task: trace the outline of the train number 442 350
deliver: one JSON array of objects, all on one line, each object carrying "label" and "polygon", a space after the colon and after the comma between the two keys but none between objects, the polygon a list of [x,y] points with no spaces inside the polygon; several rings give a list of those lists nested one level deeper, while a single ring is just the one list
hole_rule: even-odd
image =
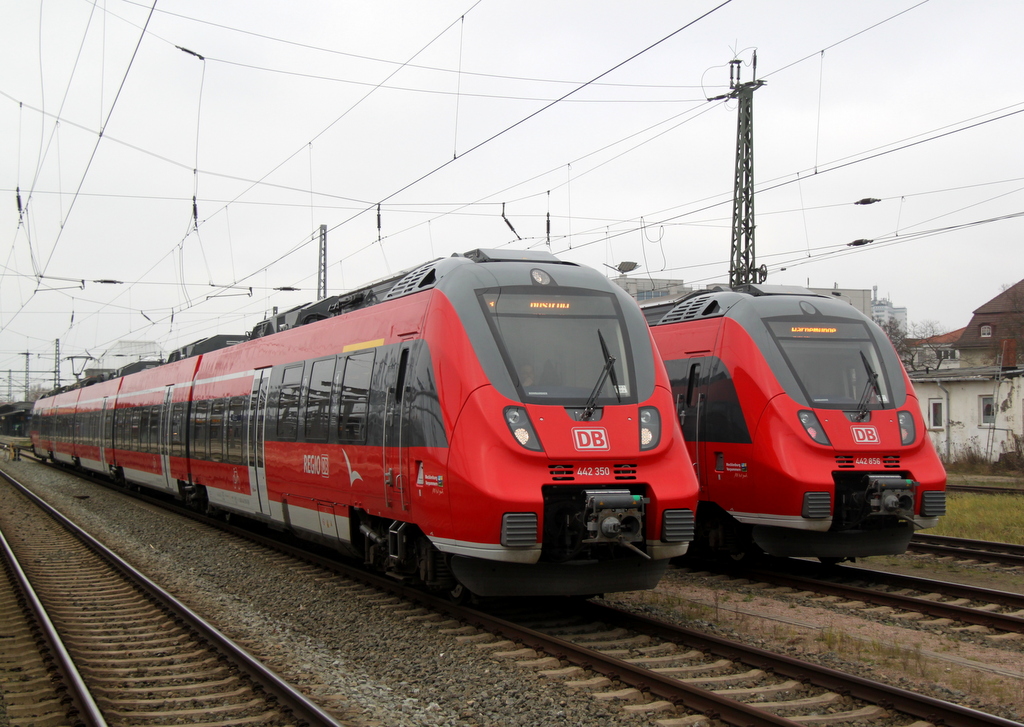
[{"label": "train number 442 350", "polygon": [[608,467],[579,467],[576,471],[576,476],[583,477],[610,476],[612,470]]}]

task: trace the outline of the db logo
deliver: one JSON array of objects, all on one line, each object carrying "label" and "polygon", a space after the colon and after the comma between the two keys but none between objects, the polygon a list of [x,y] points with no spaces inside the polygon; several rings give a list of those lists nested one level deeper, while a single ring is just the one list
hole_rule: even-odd
[{"label": "db logo", "polygon": [[851,426],[852,435],[855,443],[860,444],[880,444],[880,439],[877,430],[874,426]]},{"label": "db logo", "polygon": [[609,450],[610,446],[606,430],[602,428],[585,429],[581,428],[576,428],[572,430],[575,448],[578,450]]}]

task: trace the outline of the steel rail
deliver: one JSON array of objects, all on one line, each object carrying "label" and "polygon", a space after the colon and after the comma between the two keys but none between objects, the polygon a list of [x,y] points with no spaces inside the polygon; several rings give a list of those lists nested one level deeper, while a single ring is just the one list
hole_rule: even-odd
[{"label": "steel rail", "polygon": [[911,543],[917,543],[974,549],[978,550],[993,551],[1024,555],[1024,544],[1011,543],[952,537],[918,533],[913,536]]},{"label": "steel rail", "polygon": [[1021,727],[1021,723],[878,682],[751,646],[737,643],[648,617],[636,615],[611,606],[588,604],[587,612],[596,618],[660,638],[675,641],[683,640],[688,646],[729,658],[733,658],[763,669],[834,691],[843,695],[857,698],[947,727]]},{"label": "steel rail", "polygon": [[952,492],[957,492],[987,494],[999,494],[1024,495],[1024,488],[1016,487],[1008,487],[952,484],[947,483],[946,490]]},{"label": "steel rail", "polygon": [[209,623],[112,551],[91,536],[38,496],[7,473],[0,471],[0,475],[79,540],[144,590],[155,600],[184,620],[215,648],[229,659],[298,718],[313,726],[342,727],[337,721]]},{"label": "steel rail", "polygon": [[899,588],[911,588],[922,591],[935,592],[957,598],[969,598],[973,600],[982,600],[1018,609],[1024,609],[1024,594],[925,578],[852,566],[842,565],[835,568],[834,572],[847,578],[871,581]]},{"label": "steel rail", "polygon": [[951,556],[963,559],[972,559],[1009,565],[1024,566],[1024,546],[1011,544],[936,536],[919,536],[915,535],[908,547],[908,551],[944,556]]},{"label": "steel rail", "polygon": [[[139,492],[128,492],[104,482],[113,489],[235,534],[357,581],[392,593],[440,612],[544,651],[559,658],[603,674],[682,706],[741,727],[767,725],[794,727],[800,723],[761,710],[723,695],[717,694],[570,642],[399,583],[390,578],[370,573],[309,550],[286,544]],[[1024,727],[1021,723],[800,660],[611,607],[587,602],[577,612],[670,641],[716,654],[801,681],[948,727]]]},{"label": "steel rail", "polygon": [[4,535],[0,530],[0,549],[32,612],[50,653],[54,655],[62,682],[67,687],[74,711],[69,711],[69,716],[90,727],[107,727],[107,723],[75,664],[30,581]]},{"label": "steel rail", "polygon": [[[979,610],[971,607],[938,602],[918,597],[883,592],[870,588],[826,581],[813,577],[764,571],[749,571],[745,575],[760,581],[802,590],[810,590],[827,595],[837,596],[873,604],[923,613],[938,618],[947,618],[966,623],[985,626],[1009,632],[1024,633],[1024,617]],[[1013,598],[1015,594],[985,589],[976,589],[966,586],[959,586],[958,597],[989,600],[986,594],[997,596],[992,601],[1006,605],[1018,605],[1006,602],[1015,600],[1019,603],[1022,597]],[[910,581],[901,581],[900,585],[935,592],[944,592],[938,587],[939,583],[919,578],[919,585],[910,585]],[[875,571],[866,571],[859,569],[844,569],[838,572],[850,577],[856,577],[856,571],[863,573],[863,578],[875,578]],[[959,584],[947,584],[954,588]]]}]

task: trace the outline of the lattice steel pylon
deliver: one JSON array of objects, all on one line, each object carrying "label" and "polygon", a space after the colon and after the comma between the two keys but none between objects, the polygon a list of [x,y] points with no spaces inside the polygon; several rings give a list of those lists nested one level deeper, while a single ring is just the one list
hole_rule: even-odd
[{"label": "lattice steel pylon", "polygon": [[327,235],[327,225],[321,224],[319,231],[318,279],[317,286],[317,301],[327,298],[327,249],[326,245]]},{"label": "lattice steel pylon", "polygon": [[[723,98],[735,98],[738,102],[737,144],[736,148],[730,272],[730,286],[734,287],[746,284],[764,282],[768,271],[764,265],[757,267],[755,253],[754,187],[753,176],[753,131],[752,102],[753,92],[765,83],[761,79],[741,84],[740,77],[741,61],[733,59],[730,63],[730,93]],[[756,80],[756,52],[753,58],[753,74]]]}]

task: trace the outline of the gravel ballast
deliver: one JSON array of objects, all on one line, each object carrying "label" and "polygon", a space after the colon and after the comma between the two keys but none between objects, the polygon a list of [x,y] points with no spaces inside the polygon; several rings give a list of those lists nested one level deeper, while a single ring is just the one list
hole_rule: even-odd
[{"label": "gravel ballast", "polygon": [[412,622],[355,590],[343,579],[326,578],[277,555],[64,472],[25,461],[1,463],[1,467],[211,622],[349,725],[464,725],[559,726],[650,725],[652,718],[628,715],[616,706],[600,703],[585,691],[573,690],[509,661],[488,656],[486,652],[440,632],[438,628]]}]

